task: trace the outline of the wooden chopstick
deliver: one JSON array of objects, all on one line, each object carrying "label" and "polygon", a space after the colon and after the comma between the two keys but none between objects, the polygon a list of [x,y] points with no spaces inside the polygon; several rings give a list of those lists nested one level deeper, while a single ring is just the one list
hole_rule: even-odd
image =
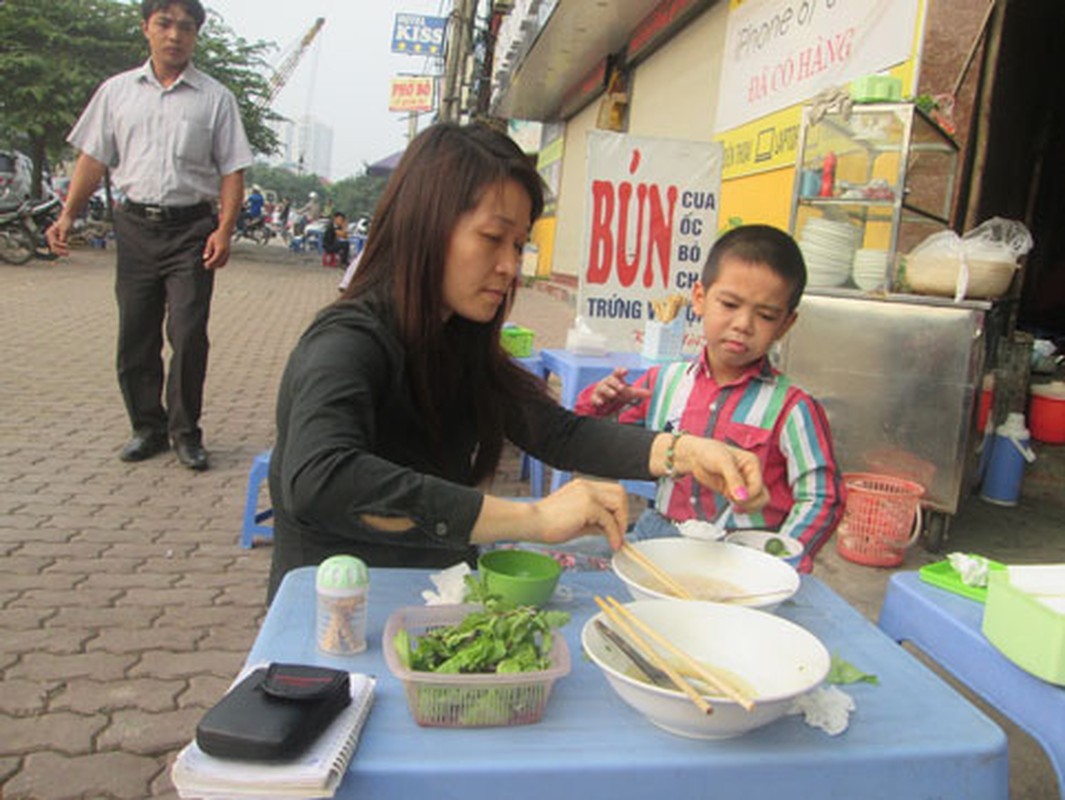
[{"label": "wooden chopstick", "polygon": [[642,552],[628,543],[624,543],[621,548],[622,552],[642,567],[663,584],[677,597],[687,600],[695,600],[694,595],[684,586]]},{"label": "wooden chopstick", "polygon": [[667,674],[672,682],[689,697],[695,706],[703,713],[708,715],[714,712],[710,702],[667,662],[658,653],[612,606],[603,601],[602,597],[596,596],[595,601],[607,616],[629,639],[632,644],[652,663]]},{"label": "wooden chopstick", "polygon": [[608,597],[609,604],[627,624],[631,624],[678,659],[689,670],[701,680],[750,712],[754,705],[754,700],[746,693],[726,679],[710,671],[701,663],[693,658],[645,623],[612,597]]}]

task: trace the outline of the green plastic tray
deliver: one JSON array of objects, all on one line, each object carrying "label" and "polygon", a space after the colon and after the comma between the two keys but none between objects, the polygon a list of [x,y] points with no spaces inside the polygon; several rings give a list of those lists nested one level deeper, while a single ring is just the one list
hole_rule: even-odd
[{"label": "green plastic tray", "polygon": [[[987,587],[975,587],[963,583],[959,575],[947,559],[937,562],[926,565],[919,570],[919,576],[923,581],[982,603],[986,601]],[[1005,569],[1005,564],[988,559],[989,571],[996,571]]]}]

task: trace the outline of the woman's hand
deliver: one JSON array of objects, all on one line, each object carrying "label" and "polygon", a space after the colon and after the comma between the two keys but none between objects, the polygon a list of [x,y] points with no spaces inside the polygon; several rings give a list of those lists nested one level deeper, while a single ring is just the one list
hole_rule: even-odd
[{"label": "woman's hand", "polygon": [[619,367],[614,369],[611,375],[597,383],[590,398],[591,403],[597,414],[607,416],[615,413],[631,403],[640,401],[649,398],[652,393],[650,389],[634,387],[628,384],[625,379],[628,373],[628,368]]},{"label": "woman's hand", "polygon": [[486,495],[481,513],[472,531],[471,542],[481,544],[510,540],[555,544],[562,543],[586,534],[601,534],[608,539],[613,549],[620,549],[628,523],[628,498],[621,484],[579,478],[569,482],[552,494],[536,502],[518,502]]},{"label": "woman's hand", "polygon": [[615,551],[622,545],[628,524],[628,501],[626,492],[620,484],[586,479],[575,479],[533,505],[540,519],[540,534],[538,541],[551,544],[566,542],[581,535],[596,533],[606,536]]},{"label": "woman's hand", "polygon": [[770,500],[762,479],[760,463],[754,454],[718,441],[688,434],[680,436],[675,442],[672,433],[657,436],[652,446],[651,465],[652,474],[666,475],[666,450],[674,444],[674,475],[690,474],[697,482],[726,497],[741,513],[749,513],[762,507]]}]

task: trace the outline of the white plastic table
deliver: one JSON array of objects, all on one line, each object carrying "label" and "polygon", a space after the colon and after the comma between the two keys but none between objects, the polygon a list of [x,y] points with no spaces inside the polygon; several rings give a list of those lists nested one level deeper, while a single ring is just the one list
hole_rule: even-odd
[{"label": "white plastic table", "polygon": [[402,686],[383,664],[381,634],[387,616],[398,606],[420,604],[420,590],[431,587],[428,570],[371,569],[367,651],[352,657],[326,656],[315,649],[314,568],[301,568],[286,575],[248,658],[248,663],[279,661],[328,665],[378,676],[375,704],[337,798],[508,800],[643,800],[660,797],[672,800],[817,798],[1002,800],[1008,796],[1007,738],[998,726],[817,579],[804,575],[799,593],[779,613],[816,634],[829,650],[879,677],[879,685],[857,684],[846,688],[858,705],[847,731],[834,738],[791,715],[740,738],[712,741],[681,738],[654,727],[615,694],[596,667],[580,654],[579,637],[583,623],[595,613],[594,593],[627,598],[621,581],[609,572],[565,572],[561,581],[571,598],[551,605],[572,612],[572,621],[562,629],[571,652],[572,672],[555,684],[542,722],[526,726],[473,729],[420,728],[411,718]]}]

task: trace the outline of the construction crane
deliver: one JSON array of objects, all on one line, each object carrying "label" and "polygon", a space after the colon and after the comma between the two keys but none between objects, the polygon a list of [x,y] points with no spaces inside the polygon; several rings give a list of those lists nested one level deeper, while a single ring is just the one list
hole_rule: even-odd
[{"label": "construction crane", "polygon": [[291,76],[303,55],[324,25],[325,17],[319,17],[298,43],[282,60],[268,81],[269,87],[268,93],[257,100],[256,107],[260,109],[264,109],[270,106],[276,98]]}]

